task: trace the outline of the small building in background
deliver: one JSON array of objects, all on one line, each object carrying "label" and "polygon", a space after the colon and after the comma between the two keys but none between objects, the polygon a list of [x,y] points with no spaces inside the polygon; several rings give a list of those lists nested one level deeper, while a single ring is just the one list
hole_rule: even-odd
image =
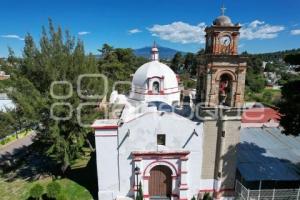
[{"label": "small building in background", "polygon": [[[15,107],[14,103],[13,102],[7,95],[8,94],[2,93],[0,93],[0,112],[5,112],[11,109],[14,109]],[[9,79],[10,77],[10,75],[7,75],[4,71],[0,71],[0,81]]]},{"label": "small building in background", "polygon": [[0,71],[0,81],[3,80],[9,79],[10,77],[10,75],[7,75],[4,71]]}]

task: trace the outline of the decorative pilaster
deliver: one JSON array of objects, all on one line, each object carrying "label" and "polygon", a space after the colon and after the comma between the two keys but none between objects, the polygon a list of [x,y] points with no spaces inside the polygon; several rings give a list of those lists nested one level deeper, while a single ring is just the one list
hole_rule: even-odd
[{"label": "decorative pilaster", "polygon": [[187,176],[188,171],[187,166],[188,157],[186,156],[180,158],[181,162],[180,184],[179,191],[180,199],[178,200],[187,200],[187,192],[189,188],[188,189]]}]

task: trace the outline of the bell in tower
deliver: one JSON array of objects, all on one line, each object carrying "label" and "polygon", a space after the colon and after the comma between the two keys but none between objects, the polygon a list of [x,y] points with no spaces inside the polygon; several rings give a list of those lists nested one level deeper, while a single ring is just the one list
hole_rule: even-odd
[{"label": "bell in tower", "polygon": [[228,16],[225,16],[225,9],[223,6],[221,16],[217,17],[213,22],[213,24],[205,28],[206,36],[206,45],[204,59],[204,63],[202,63],[198,70],[198,84],[197,95],[198,101],[204,103],[209,107],[220,105],[231,107],[241,107],[244,102],[244,90],[246,70],[246,58],[242,57],[238,55],[238,47],[239,31],[241,27],[240,24],[233,24],[231,20]]}]

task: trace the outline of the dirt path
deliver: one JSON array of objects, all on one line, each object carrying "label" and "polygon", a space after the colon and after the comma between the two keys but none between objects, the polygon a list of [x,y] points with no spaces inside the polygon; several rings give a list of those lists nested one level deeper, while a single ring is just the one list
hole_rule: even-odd
[{"label": "dirt path", "polygon": [[8,153],[11,154],[15,151],[14,150],[31,145],[33,142],[32,140],[35,135],[35,133],[31,133],[26,136],[20,139],[16,140],[5,146],[0,148],[0,159],[2,156],[3,155]]}]

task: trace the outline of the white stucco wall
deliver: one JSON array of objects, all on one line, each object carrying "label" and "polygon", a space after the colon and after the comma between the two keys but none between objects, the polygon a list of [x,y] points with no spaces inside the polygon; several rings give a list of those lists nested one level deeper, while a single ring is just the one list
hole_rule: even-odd
[{"label": "white stucco wall", "polygon": [[[149,112],[137,118],[125,123],[116,130],[96,130],[97,165],[98,169],[98,174],[99,194],[106,198],[110,195],[115,196],[133,196],[133,189],[134,175],[133,171],[135,164],[130,154],[134,151],[155,151],[159,150],[172,151],[183,150],[190,151],[187,162],[187,182],[188,186],[187,195],[190,198],[198,193],[201,183],[202,150],[203,128],[201,123],[195,122],[180,116],[174,113]],[[157,134],[166,134],[166,145],[163,147],[157,145]],[[144,169],[152,160],[143,160],[140,167],[142,174]],[[168,160],[178,168],[178,161],[174,160]],[[119,157],[117,148],[118,142],[122,143],[119,149]],[[112,135],[110,136],[100,137],[98,135]],[[198,135],[193,134],[194,129]],[[128,137],[125,136],[129,133]]]}]

